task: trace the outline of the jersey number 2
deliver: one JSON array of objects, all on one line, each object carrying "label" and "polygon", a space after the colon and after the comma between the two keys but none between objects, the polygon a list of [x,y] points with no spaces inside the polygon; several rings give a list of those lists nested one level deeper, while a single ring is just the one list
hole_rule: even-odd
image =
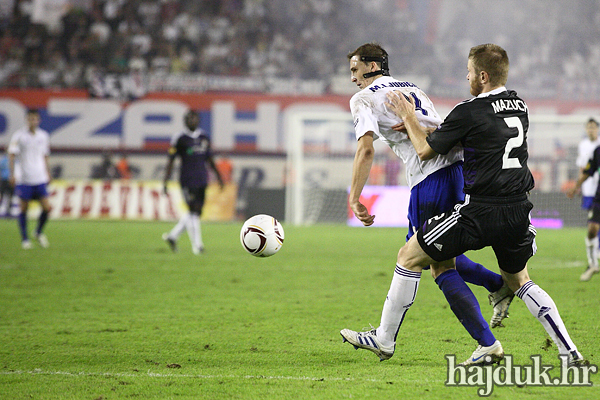
[{"label": "jersey number 2", "polygon": [[512,149],[517,148],[523,145],[524,139],[524,133],[523,126],[520,119],[517,117],[509,117],[503,119],[509,128],[517,128],[518,132],[517,137],[510,138],[507,142],[505,147],[505,151],[503,157],[503,164],[502,169],[522,168],[518,158],[510,158],[509,154]]}]

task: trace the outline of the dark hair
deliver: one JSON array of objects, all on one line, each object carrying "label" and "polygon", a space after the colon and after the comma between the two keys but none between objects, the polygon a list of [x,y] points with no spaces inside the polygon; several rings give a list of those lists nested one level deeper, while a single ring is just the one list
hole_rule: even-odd
[{"label": "dark hair", "polygon": [[[385,51],[381,45],[375,42],[370,42],[372,43],[367,43],[360,46],[355,50],[347,54],[348,61],[349,60],[356,55],[360,56],[375,57],[383,58],[381,57],[387,57],[388,53]],[[381,63],[379,63],[381,68]]]},{"label": "dark hair", "polygon": [[476,75],[483,71],[488,73],[490,83],[495,86],[502,86],[506,84],[508,76],[509,64],[508,56],[505,50],[500,46],[493,44],[483,44],[470,48],[469,57],[467,57],[472,60]]},{"label": "dark hair", "polygon": [[599,126],[600,125],[592,116],[587,122],[588,123],[586,124],[593,123],[597,126]]},{"label": "dark hair", "polygon": [[36,114],[39,115],[39,110],[36,108],[28,108],[26,114],[28,115],[32,114]]}]

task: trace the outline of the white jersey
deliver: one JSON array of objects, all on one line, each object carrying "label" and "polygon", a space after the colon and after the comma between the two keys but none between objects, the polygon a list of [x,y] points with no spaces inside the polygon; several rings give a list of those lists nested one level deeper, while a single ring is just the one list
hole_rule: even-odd
[{"label": "white jersey", "polygon": [[[600,137],[594,141],[592,141],[587,137],[581,141],[578,146],[578,155],[576,161],[576,165],[580,168],[585,168],[588,162],[592,157],[594,151],[596,147],[600,146]],[[598,184],[599,178],[598,172],[595,172],[593,176],[589,177],[586,181],[583,182],[581,189],[582,196],[589,197],[595,196],[596,190]]]},{"label": "white jersey", "polygon": [[440,155],[425,161],[420,160],[412,143],[406,133],[399,132],[392,130],[392,126],[402,122],[393,112],[386,107],[387,100],[386,95],[389,91],[398,90],[414,99],[416,110],[416,114],[420,124],[426,127],[438,127],[443,121],[435,109],[433,104],[426,94],[414,84],[396,80],[392,77],[384,76],[378,78],[371,84],[354,95],[349,102],[354,122],[356,136],[357,140],[371,130],[374,134],[374,139],[380,139],[390,147],[398,157],[402,159],[406,166],[408,187],[413,187],[434,172],[463,159],[463,151],[461,147],[455,147],[446,155]]},{"label": "white jersey", "polygon": [[15,155],[14,175],[16,184],[31,185],[39,185],[49,182],[49,177],[47,171],[45,157],[50,154],[49,141],[49,136],[46,131],[38,128],[33,135],[30,133],[28,127],[24,127],[14,133],[9,144],[8,153]]}]

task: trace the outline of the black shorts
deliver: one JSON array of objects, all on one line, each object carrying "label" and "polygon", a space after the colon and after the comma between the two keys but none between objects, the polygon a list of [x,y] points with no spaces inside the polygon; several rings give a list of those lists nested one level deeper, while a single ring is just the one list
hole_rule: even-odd
[{"label": "black shorts", "polygon": [[590,222],[600,224],[600,204],[595,201],[594,201],[589,209],[588,216],[588,222]]},{"label": "black shorts", "polygon": [[473,198],[467,194],[464,202],[457,204],[453,211],[430,218],[418,232],[417,237],[422,249],[433,259],[439,262],[453,258],[469,250],[478,250],[488,246],[493,248],[501,270],[514,274],[525,268],[527,261],[536,253],[536,245],[535,241],[536,231],[530,221],[530,212],[533,207],[526,195],[505,199]]},{"label": "black shorts", "polygon": [[184,198],[190,210],[190,212],[194,212],[200,214],[202,210],[204,204],[205,198],[206,186],[198,187],[187,187],[183,186],[182,191]]}]

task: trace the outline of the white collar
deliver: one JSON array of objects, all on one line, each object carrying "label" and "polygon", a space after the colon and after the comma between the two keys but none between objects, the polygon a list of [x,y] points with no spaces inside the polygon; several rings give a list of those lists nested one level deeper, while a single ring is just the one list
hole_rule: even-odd
[{"label": "white collar", "polygon": [[489,97],[487,96],[498,94],[504,91],[507,91],[506,87],[504,86],[500,87],[499,87],[488,92],[482,93],[477,96],[478,98],[481,97]]}]

